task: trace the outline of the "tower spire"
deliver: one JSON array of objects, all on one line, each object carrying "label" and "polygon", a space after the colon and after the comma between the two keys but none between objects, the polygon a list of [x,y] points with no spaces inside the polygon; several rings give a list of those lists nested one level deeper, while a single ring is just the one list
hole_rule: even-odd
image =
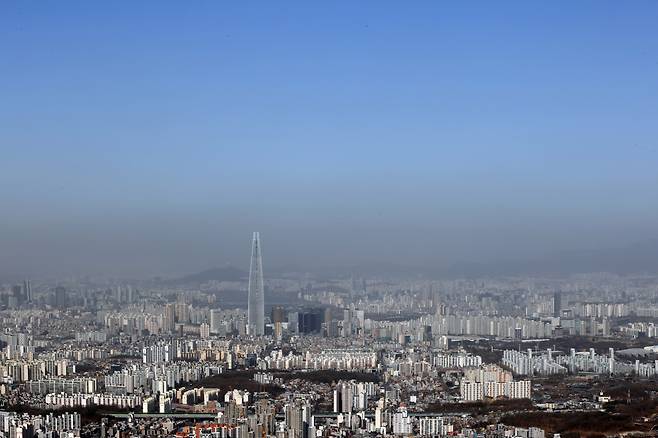
[{"label": "tower spire", "polygon": [[249,334],[259,336],[264,334],[264,287],[263,278],[261,249],[259,232],[253,232],[252,249],[249,278],[248,293],[248,330]]}]

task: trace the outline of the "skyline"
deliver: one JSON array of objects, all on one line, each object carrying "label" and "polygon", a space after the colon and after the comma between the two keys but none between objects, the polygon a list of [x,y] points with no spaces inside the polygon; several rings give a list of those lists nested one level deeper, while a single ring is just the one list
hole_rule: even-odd
[{"label": "skyline", "polygon": [[624,247],[658,238],[658,144],[658,106],[658,31],[654,27],[658,4],[640,1],[625,6],[612,2],[571,2],[452,5],[423,2],[404,7],[375,3],[219,5],[45,3],[38,6],[8,1],[0,5],[1,49],[5,55],[0,73],[2,131],[0,186],[0,275],[75,275],[103,273],[120,276],[180,275],[227,264],[242,267],[248,255],[243,238],[255,228],[268,235],[268,268],[393,264],[440,269],[458,263],[497,263],[503,260],[532,260],[558,253]]},{"label": "skyline", "polygon": [[0,437],[291,438],[356,437],[387,438],[587,438],[658,435],[658,1],[558,0],[547,2],[344,1],[310,2],[22,1],[0,3]]}]

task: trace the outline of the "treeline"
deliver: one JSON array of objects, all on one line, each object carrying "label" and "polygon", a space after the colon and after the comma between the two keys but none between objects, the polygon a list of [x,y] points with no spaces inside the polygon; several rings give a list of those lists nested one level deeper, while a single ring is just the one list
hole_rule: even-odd
[{"label": "treeline", "polygon": [[494,412],[527,411],[536,409],[529,399],[500,399],[498,400],[462,403],[434,403],[429,405],[425,411],[437,413],[450,413],[459,412],[470,413],[474,415],[482,415]]},{"label": "treeline", "polygon": [[625,431],[636,430],[637,426],[635,425],[631,416],[622,414],[612,414],[601,412],[569,412],[561,413],[539,412],[526,412],[528,413],[506,415],[501,418],[500,422],[510,426],[523,427],[538,427],[543,429],[549,433],[560,433],[563,437],[566,432],[578,433],[581,437],[592,437],[594,436],[614,434]]},{"label": "treeline", "polygon": [[[240,370],[238,371],[230,371],[220,374],[210,376],[196,382],[189,384],[189,388],[217,388],[222,393],[235,389],[242,390],[246,390],[252,393],[257,392],[267,392],[273,395],[277,395],[283,392],[283,389],[277,385],[264,385],[253,380],[254,371]],[[183,385],[187,387],[188,385]]]},{"label": "treeline", "polygon": [[315,371],[309,371],[281,372],[273,374],[276,378],[280,378],[285,381],[296,379],[305,380],[317,383],[321,383],[330,384],[342,380],[346,381],[353,380],[360,382],[372,382],[377,383],[381,381],[379,374],[375,373],[328,370],[319,370]]}]

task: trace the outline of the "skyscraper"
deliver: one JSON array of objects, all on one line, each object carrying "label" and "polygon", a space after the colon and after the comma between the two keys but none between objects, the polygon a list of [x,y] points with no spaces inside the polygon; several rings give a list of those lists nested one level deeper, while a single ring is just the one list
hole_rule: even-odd
[{"label": "skyscraper", "polygon": [[33,299],[32,292],[32,288],[30,280],[24,280],[23,286],[25,298],[28,303],[32,303]]},{"label": "skyscraper", "polygon": [[175,328],[175,303],[167,303],[165,306],[163,318],[163,331],[169,332],[173,332]]},{"label": "skyscraper", "polygon": [[554,292],[553,301],[553,307],[554,317],[559,317],[562,309],[562,295],[561,291],[556,291]]},{"label": "skyscraper", "polygon": [[63,287],[59,286],[55,288],[54,299],[54,307],[61,309],[65,309],[68,305],[68,295],[66,289]]},{"label": "skyscraper", "polygon": [[248,292],[248,330],[249,334],[258,336],[264,334],[264,288],[262,266],[261,250],[259,232],[254,232],[253,237],[249,279]]}]

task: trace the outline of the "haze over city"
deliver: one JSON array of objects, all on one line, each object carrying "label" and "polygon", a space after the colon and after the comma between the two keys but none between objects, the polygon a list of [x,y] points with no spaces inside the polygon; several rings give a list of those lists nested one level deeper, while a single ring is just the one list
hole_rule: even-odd
[{"label": "haze over city", "polygon": [[26,1],[0,1],[0,438],[569,438],[658,437],[658,68],[658,2],[654,1],[340,1],[323,2]]},{"label": "haze over city", "polygon": [[[228,264],[246,270],[251,231],[261,231],[270,269],[322,270],[360,266],[400,266],[441,271],[457,264],[515,262],[501,271],[524,272],[516,263],[584,251],[608,251],[640,245],[655,260],[658,232],[658,124],[658,31],[655,25],[658,5],[648,2],[535,2],[473,3],[416,2],[409,5],[362,2],[229,4],[225,3],[86,2],[4,3],[0,6],[2,169],[0,173],[0,276],[103,274],[132,277],[181,275]],[[573,267],[575,271],[598,267],[584,262]]]}]

